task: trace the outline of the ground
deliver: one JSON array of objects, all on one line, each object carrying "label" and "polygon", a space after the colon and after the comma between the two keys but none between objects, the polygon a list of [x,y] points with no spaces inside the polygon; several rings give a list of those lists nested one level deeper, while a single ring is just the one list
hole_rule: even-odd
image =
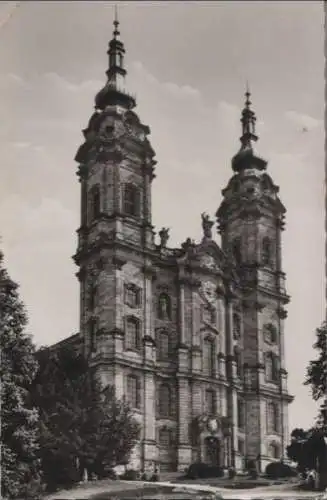
[{"label": "ground", "polygon": [[327,499],[327,494],[300,491],[297,484],[286,482],[282,484],[276,484],[240,489],[236,489],[209,484],[207,480],[201,483],[193,481],[180,483],[173,483],[165,482],[153,483],[138,481],[105,481],[91,482],[69,491],[64,491],[48,496],[44,500],[136,500],[141,497],[144,500],[193,500],[200,500],[200,498],[210,498],[218,500],[236,500],[240,499],[245,500],[272,500],[279,499],[298,500],[311,498],[313,500]]}]

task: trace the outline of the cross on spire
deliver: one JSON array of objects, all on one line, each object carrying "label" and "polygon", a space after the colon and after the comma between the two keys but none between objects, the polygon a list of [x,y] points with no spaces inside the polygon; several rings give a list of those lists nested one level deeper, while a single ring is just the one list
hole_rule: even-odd
[{"label": "cross on spire", "polygon": [[242,113],[241,121],[242,125],[242,135],[240,139],[241,143],[241,150],[252,149],[252,142],[255,142],[259,139],[255,133],[255,126],[256,118],[255,114],[251,109],[251,104],[252,104],[250,99],[251,95],[248,82],[246,84],[245,100],[245,104]]},{"label": "cross on spire", "polygon": [[114,11],[114,19],[113,23],[114,27],[113,36],[114,39],[118,39],[117,38],[120,34],[118,27],[119,27],[118,12],[117,4],[116,6],[115,4]]}]

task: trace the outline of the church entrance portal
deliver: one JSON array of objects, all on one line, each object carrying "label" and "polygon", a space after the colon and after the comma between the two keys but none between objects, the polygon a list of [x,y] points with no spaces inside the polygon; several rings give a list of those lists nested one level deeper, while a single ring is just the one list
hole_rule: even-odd
[{"label": "church entrance portal", "polygon": [[220,465],[220,442],[218,438],[211,436],[210,436],[206,438],[205,439],[204,443],[205,447],[205,462],[208,464],[219,467]]}]

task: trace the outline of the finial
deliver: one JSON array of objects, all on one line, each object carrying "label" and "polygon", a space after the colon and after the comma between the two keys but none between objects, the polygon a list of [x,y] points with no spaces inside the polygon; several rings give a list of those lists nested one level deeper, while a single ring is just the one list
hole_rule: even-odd
[{"label": "finial", "polygon": [[249,109],[251,104],[252,104],[250,100],[251,93],[250,92],[249,83],[247,79],[246,81],[246,90],[245,95],[246,99],[245,104],[246,108]]},{"label": "finial", "polygon": [[242,136],[240,139],[242,144],[241,149],[244,150],[248,149],[252,149],[252,142],[258,141],[258,137],[255,134],[255,126],[256,118],[255,113],[250,109],[251,103],[250,99],[251,95],[248,81],[246,81],[245,104],[244,108],[243,108],[241,121],[242,125]]},{"label": "finial", "polygon": [[116,4],[114,7],[114,20],[113,25],[114,23],[114,28],[113,35],[114,39],[118,39],[117,38],[120,34],[119,30],[118,29],[119,24],[118,17],[118,9]]}]

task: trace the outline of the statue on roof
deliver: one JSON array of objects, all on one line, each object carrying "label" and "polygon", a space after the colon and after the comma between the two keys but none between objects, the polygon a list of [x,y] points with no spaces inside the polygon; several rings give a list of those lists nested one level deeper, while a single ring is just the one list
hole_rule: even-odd
[{"label": "statue on roof", "polygon": [[160,242],[160,247],[162,248],[166,248],[168,240],[169,240],[169,228],[167,228],[163,227],[159,232]]},{"label": "statue on roof", "polygon": [[214,224],[214,223],[205,212],[201,214],[202,220],[202,226],[204,237],[208,239],[212,239],[212,227]]}]

